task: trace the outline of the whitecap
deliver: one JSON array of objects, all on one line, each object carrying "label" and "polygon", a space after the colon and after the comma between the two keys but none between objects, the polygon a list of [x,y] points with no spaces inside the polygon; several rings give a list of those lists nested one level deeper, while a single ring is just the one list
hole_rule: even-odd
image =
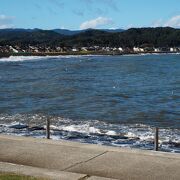
[{"label": "whitecap", "polygon": [[44,56],[11,56],[7,58],[0,58],[0,62],[20,62],[18,61],[22,62],[20,61],[26,61],[35,60],[47,58],[46,56],[42,57]]},{"label": "whitecap", "polygon": [[118,134],[114,131],[110,130],[106,132],[106,135],[113,136],[117,135]]},{"label": "whitecap", "polygon": [[[85,120],[87,121],[67,119],[60,117],[50,117],[51,123],[51,137],[56,140],[61,139],[72,140],[81,142],[86,143],[93,143],[109,145],[114,146],[124,146],[134,148],[149,149],[153,149],[154,133],[154,129],[148,125],[138,124],[112,124],[107,122],[95,120]],[[19,114],[10,116],[6,115],[0,115],[0,133],[7,134],[22,136],[31,136],[40,138],[45,136],[46,121],[47,117],[43,115],[38,114],[34,115],[22,115]],[[160,150],[167,151],[180,152],[179,144],[180,142],[180,131],[177,129],[165,129],[161,128],[159,132],[159,136]],[[30,127],[36,126],[40,127],[44,127],[44,129],[31,130],[31,128],[26,128],[26,123]]]}]

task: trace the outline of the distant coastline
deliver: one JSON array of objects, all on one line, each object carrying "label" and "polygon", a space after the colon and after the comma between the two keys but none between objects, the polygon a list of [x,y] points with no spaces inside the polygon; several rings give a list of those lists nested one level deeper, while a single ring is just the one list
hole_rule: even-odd
[{"label": "distant coastline", "polygon": [[76,56],[81,55],[108,55],[113,56],[130,55],[136,55],[153,54],[178,54],[178,52],[165,51],[163,52],[125,52],[121,53],[113,52],[51,52],[45,53],[47,52],[39,53],[41,52],[37,53],[34,52],[28,53],[21,52],[17,53],[0,53],[0,58],[7,58],[13,56],[63,56],[72,55]]}]

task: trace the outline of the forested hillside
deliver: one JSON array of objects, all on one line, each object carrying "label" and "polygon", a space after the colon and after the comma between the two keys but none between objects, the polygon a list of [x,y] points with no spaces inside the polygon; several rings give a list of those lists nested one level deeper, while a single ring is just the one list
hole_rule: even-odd
[{"label": "forested hillside", "polygon": [[23,31],[22,29],[16,30],[17,29],[7,30],[0,30],[0,45],[18,45],[22,46],[31,45],[41,45],[46,46],[44,45],[69,47],[76,46],[74,47],[93,46],[98,46],[121,47],[132,47],[136,46],[143,47],[180,47],[180,29],[176,29],[167,27],[160,28],[135,28],[129,29],[125,31],[119,32],[113,31],[115,32],[111,32],[100,30],[94,30],[92,29],[85,31],[79,33],[71,36],[61,34],[52,30],[41,30],[37,29],[32,31],[30,30]]}]

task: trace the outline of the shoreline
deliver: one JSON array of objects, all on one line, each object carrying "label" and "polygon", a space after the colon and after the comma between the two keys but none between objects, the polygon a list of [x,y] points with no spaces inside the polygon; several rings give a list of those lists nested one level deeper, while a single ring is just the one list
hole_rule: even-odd
[{"label": "shoreline", "polygon": [[[50,139],[45,138],[47,137],[39,138],[31,136],[21,136],[9,134],[0,134],[0,142],[1,144],[1,140],[5,139],[20,142],[24,142],[22,141],[40,143],[52,145],[62,145],[70,147],[74,147],[78,148],[81,147],[87,149],[87,148],[92,149],[96,148],[94,149],[102,150],[106,149],[107,151],[122,152],[134,153],[146,155],[154,155],[156,154],[160,156],[172,157],[176,158],[176,157],[180,159],[180,154],[178,153],[174,153],[161,151],[149,150],[135,148],[131,148],[114,146],[110,146],[106,145],[98,144],[85,143],[71,140],[61,139],[54,139],[50,137]],[[0,151],[1,153],[1,149]]]},{"label": "shoreline", "polygon": [[26,57],[27,55],[27,57],[34,56],[53,56],[51,57],[56,56],[78,56],[85,55],[83,56],[89,55],[96,56],[100,55],[104,56],[108,55],[106,56],[115,56],[132,55],[155,55],[172,54],[180,54],[180,52],[174,52],[166,51],[164,52],[133,52],[118,53],[116,52],[65,52],[61,53],[57,52],[43,53],[22,53],[24,52],[16,53],[0,53],[0,58],[7,58],[12,56],[16,57],[17,56],[22,56]]},{"label": "shoreline", "polygon": [[[101,141],[95,143],[93,142],[83,141],[80,137],[79,139],[74,137],[75,138],[71,139],[59,137],[53,132],[58,131],[53,129],[50,135],[50,140],[53,141],[61,142],[62,141],[66,141],[70,143],[76,143],[89,145],[102,146],[102,147],[105,146],[111,148],[121,148],[126,150],[143,151],[148,153],[154,151],[154,144],[151,145],[153,146],[148,148],[143,147],[143,143],[141,142],[138,142],[141,143],[141,147],[135,147],[131,144],[129,144],[129,147],[127,144],[123,145],[123,144],[120,145],[111,143],[107,144],[105,143],[101,143]],[[16,138],[30,138],[40,140],[46,140],[47,136],[47,133],[46,135],[45,132],[43,134],[37,135],[32,135],[34,134],[29,135],[25,134],[9,133],[0,133],[0,136],[12,136]],[[163,142],[162,144],[161,136],[159,136],[158,151],[155,151],[160,153],[175,154],[180,155],[179,147],[179,143],[177,142],[171,142],[171,144],[175,143],[175,147],[173,148],[168,149],[162,148]],[[119,135],[114,135],[114,139],[115,138]],[[140,138],[136,137],[135,139],[138,138],[139,141],[141,141]],[[144,140],[144,142],[148,143],[149,141]],[[113,138],[113,135],[108,136],[112,138]],[[43,131],[46,131],[45,127],[44,129],[43,127]],[[124,138],[126,138],[128,140],[127,136],[124,136]],[[132,140],[133,140],[133,138],[130,138],[129,141]],[[42,128],[40,127],[39,127],[40,130]],[[36,128],[38,129],[38,127],[34,127]],[[68,133],[71,134],[71,132]],[[152,139],[151,143],[153,141]],[[74,132],[77,133],[79,132]],[[36,131],[35,129],[34,131]],[[73,135],[73,132],[72,133]]]},{"label": "shoreline", "polygon": [[[51,122],[50,127],[50,135],[53,140],[60,140],[65,139],[69,141],[84,143],[104,145],[111,147],[124,147],[134,149],[140,149],[148,151],[153,150],[154,148],[155,126],[146,125],[144,124],[116,124],[114,125],[105,123],[104,125],[99,126],[100,121],[88,121],[86,122],[76,121],[76,123],[72,120],[67,121],[66,119],[58,119],[64,124],[58,124]],[[24,137],[24,136],[37,138],[42,139],[46,137],[47,135],[46,129],[48,129],[44,123],[38,125],[17,121],[16,117],[15,120],[11,122],[7,123],[3,122],[0,125],[0,135],[2,134],[6,135],[7,134],[15,136],[19,136]],[[159,127],[159,151],[164,152],[176,153],[180,154],[180,146],[179,135],[180,129],[177,127]],[[32,116],[28,116],[28,118],[32,119]],[[42,116],[37,116],[37,120]],[[21,119],[21,115],[17,117]],[[96,123],[96,125],[93,124]]]}]

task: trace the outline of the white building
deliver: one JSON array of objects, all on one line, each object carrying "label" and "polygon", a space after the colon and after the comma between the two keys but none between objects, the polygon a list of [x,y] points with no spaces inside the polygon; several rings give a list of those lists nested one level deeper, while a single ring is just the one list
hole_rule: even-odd
[{"label": "white building", "polygon": [[143,48],[135,47],[133,49],[134,52],[144,52],[144,49]]},{"label": "white building", "polygon": [[123,52],[123,48],[119,47],[118,50],[121,52]]},{"label": "white building", "polygon": [[77,52],[79,50],[75,48],[72,49],[73,52]]},{"label": "white building", "polygon": [[177,50],[177,48],[172,48],[171,46],[170,51],[171,52],[176,52]]},{"label": "white building", "polygon": [[14,53],[18,53],[18,50],[17,50],[11,46],[9,47],[11,51],[12,50]]},{"label": "white building", "polygon": [[88,51],[87,48],[88,47],[82,47],[81,50],[84,51]]},{"label": "white building", "polygon": [[160,52],[160,49],[158,48],[154,48],[154,52]]}]

